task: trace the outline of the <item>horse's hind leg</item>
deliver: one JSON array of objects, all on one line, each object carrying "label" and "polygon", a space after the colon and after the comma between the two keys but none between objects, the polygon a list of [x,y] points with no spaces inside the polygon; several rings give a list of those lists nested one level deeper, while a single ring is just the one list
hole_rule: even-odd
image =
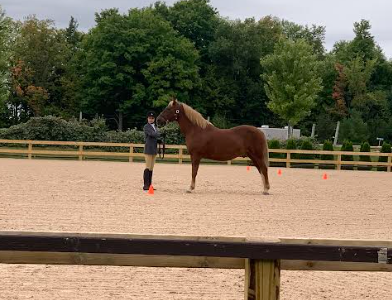
[{"label": "horse's hind leg", "polygon": [[260,157],[253,154],[249,154],[249,156],[253,163],[255,165],[259,172],[261,176],[263,184],[264,189],[263,194],[268,196],[270,187],[268,175],[268,166],[266,165],[267,159],[264,159],[264,157]]},{"label": "horse's hind leg", "polygon": [[260,173],[262,178],[264,189],[263,194],[268,196],[270,187],[269,181],[268,174],[268,168],[262,159],[261,164],[261,171]]}]

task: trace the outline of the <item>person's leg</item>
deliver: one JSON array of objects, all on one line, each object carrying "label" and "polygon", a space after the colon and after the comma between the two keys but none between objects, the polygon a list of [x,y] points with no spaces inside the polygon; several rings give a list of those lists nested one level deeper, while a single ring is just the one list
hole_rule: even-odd
[{"label": "person's leg", "polygon": [[155,164],[156,156],[157,155],[152,155],[151,160],[151,162],[149,168],[149,172],[150,186],[152,183],[153,169]]},{"label": "person's leg", "polygon": [[145,154],[145,168],[143,176],[144,181],[143,190],[148,190],[151,183],[150,170],[152,167],[151,165],[153,160],[153,156],[151,155]]}]

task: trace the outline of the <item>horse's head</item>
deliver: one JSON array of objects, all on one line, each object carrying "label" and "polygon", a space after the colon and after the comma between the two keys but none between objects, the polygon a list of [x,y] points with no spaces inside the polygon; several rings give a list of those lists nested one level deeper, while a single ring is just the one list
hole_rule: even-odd
[{"label": "horse's head", "polygon": [[158,125],[164,125],[170,122],[177,121],[178,121],[179,116],[182,108],[180,102],[177,101],[177,99],[173,99],[168,105],[159,115],[156,120]]}]

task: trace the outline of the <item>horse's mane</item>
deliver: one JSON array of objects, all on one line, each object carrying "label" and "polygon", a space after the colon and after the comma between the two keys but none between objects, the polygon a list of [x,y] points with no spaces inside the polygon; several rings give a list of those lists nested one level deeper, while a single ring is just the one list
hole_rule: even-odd
[{"label": "horse's mane", "polygon": [[[184,110],[185,114],[190,121],[194,124],[204,129],[209,125],[212,125],[213,127],[213,124],[207,120],[198,112],[191,107],[184,103],[180,102],[177,103],[181,104]],[[169,106],[172,106],[173,105],[173,101],[172,100],[169,104]]]}]

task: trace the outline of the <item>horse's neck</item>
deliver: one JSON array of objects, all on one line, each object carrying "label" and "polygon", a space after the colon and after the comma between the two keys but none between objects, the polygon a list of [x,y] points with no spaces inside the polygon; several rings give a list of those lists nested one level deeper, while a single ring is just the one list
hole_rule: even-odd
[{"label": "horse's neck", "polygon": [[186,136],[194,133],[202,129],[197,125],[193,124],[186,116],[181,117],[178,121],[180,128],[181,131],[184,136]]}]

